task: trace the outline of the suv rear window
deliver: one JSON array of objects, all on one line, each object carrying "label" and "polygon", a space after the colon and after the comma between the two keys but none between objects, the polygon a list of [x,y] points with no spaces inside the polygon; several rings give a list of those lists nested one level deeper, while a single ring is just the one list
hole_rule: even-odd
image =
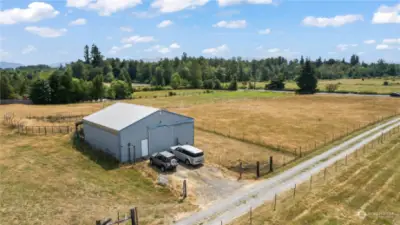
[{"label": "suv rear window", "polygon": [[204,155],[204,153],[203,152],[197,153],[193,153],[188,151],[184,149],[183,148],[182,152],[187,155],[191,157],[199,157]]}]

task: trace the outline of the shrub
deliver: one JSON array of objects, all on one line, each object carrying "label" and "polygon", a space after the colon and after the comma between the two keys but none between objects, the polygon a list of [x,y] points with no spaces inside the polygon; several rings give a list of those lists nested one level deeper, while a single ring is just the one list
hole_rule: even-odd
[{"label": "shrub", "polygon": [[283,79],[277,78],[278,79],[274,79],[268,84],[266,84],[265,89],[272,90],[280,90],[284,89],[285,85],[283,81]]},{"label": "shrub", "polygon": [[221,90],[219,89],[223,89],[221,83],[219,79],[215,79],[214,82],[214,89]]},{"label": "shrub", "polygon": [[207,79],[209,80],[205,80],[203,83],[203,87],[206,89],[214,89],[215,87],[215,83],[213,79]]},{"label": "shrub", "polygon": [[170,91],[168,92],[168,96],[175,96],[176,94],[176,92]]},{"label": "shrub", "polygon": [[334,92],[338,89],[339,85],[340,84],[327,84],[325,87],[325,89],[329,92]]},{"label": "shrub", "polygon": [[386,86],[388,86],[389,85],[388,81],[384,81],[383,85]]}]

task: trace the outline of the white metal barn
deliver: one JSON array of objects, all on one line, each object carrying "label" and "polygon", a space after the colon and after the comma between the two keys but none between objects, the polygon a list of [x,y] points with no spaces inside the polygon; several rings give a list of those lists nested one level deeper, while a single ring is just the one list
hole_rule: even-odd
[{"label": "white metal barn", "polygon": [[185,144],[194,145],[194,119],[189,117],[174,113],[161,109],[132,104],[122,103],[116,103],[99,111],[83,118],[83,126],[85,141],[95,148],[100,149],[112,155],[121,162],[133,161],[133,159],[147,157],[151,154],[165,150],[172,146],[179,144]]}]

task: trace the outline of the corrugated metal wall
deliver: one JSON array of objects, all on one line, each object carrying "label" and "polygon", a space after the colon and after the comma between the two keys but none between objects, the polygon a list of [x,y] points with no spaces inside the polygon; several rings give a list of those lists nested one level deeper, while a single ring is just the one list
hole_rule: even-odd
[{"label": "corrugated metal wall", "polygon": [[[193,144],[194,138],[194,120],[180,115],[161,110],[153,114],[124,129],[120,132],[121,142],[121,162],[129,161],[129,155],[132,160],[134,155],[138,158],[142,157],[142,148],[141,143],[143,139],[148,139],[148,143],[149,155],[153,154],[153,153],[162,151],[173,145],[177,144],[177,139],[182,144]],[[131,143],[131,153],[128,152],[128,143]],[[135,149],[135,153],[133,153],[133,149]]]},{"label": "corrugated metal wall", "polygon": [[83,127],[85,135],[85,141],[89,143],[92,146],[98,149],[101,149],[119,159],[119,139],[118,135],[105,131],[102,129],[92,125],[90,125],[84,122]]}]

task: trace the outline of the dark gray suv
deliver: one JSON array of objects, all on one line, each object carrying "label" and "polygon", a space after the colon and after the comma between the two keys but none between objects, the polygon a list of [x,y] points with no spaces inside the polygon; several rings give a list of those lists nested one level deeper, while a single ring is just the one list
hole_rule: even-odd
[{"label": "dark gray suv", "polygon": [[163,151],[163,152],[156,153],[151,156],[150,159],[150,164],[159,167],[162,172],[166,171],[167,170],[173,170],[177,167],[178,163],[177,160],[173,154],[167,151]]}]

